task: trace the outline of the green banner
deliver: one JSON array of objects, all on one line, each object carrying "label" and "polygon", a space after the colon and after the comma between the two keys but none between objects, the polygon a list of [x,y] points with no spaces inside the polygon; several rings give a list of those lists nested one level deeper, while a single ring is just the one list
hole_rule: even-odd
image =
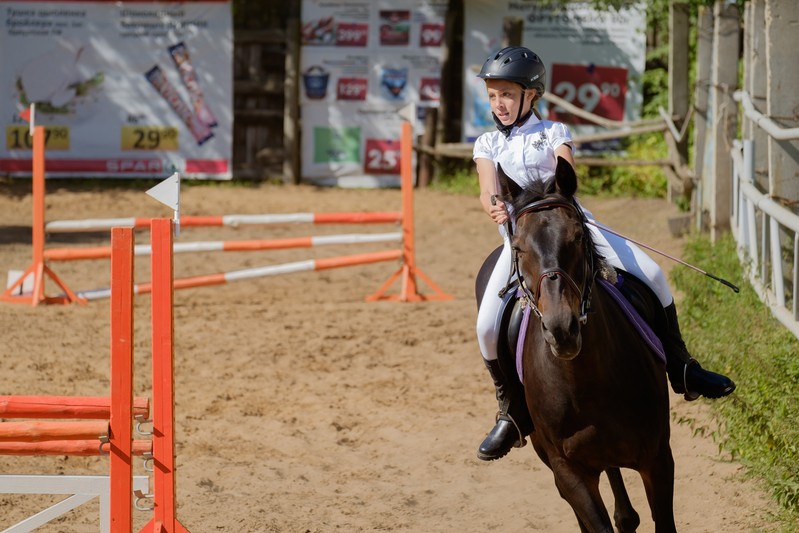
[{"label": "green banner", "polygon": [[314,163],[360,163],[361,130],[361,127],[348,127],[338,128],[316,127],[314,130]]}]

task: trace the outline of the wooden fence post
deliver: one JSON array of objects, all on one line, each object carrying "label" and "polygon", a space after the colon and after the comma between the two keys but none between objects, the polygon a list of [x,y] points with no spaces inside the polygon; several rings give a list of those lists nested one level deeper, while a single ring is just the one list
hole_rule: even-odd
[{"label": "wooden fence post", "polygon": [[[767,108],[768,62],[766,44],[765,0],[752,0],[746,4],[744,33],[745,39],[744,57],[743,88],[748,93],[753,104],[760,112],[765,113]],[[754,141],[754,181],[765,192],[769,187],[768,134],[744,115],[742,123],[742,135],[744,139],[750,139]]]},{"label": "wooden fence post", "polygon": [[290,12],[287,23],[286,40],[284,114],[284,143],[283,182],[289,184],[299,184],[301,180],[299,125],[299,88],[300,78],[299,69],[300,47],[300,25],[299,2],[291,2]]},{"label": "wooden fence post", "polygon": [[[675,126],[680,130],[688,117],[688,93],[689,63],[688,59],[689,47],[689,10],[687,4],[676,3],[672,2],[669,8],[669,61],[668,82],[669,90],[668,113],[671,117],[678,117]],[[690,198],[694,185],[691,176],[687,175],[688,149],[687,136],[683,135],[679,141],[667,132],[665,136],[677,178],[681,183],[671,185],[668,191],[670,199],[677,193]]]},{"label": "wooden fence post", "polygon": [[701,229],[706,225],[703,197],[703,193],[705,189],[705,181],[703,177],[704,166],[706,157],[706,140],[708,133],[708,107],[713,50],[712,45],[714,21],[711,8],[700,5],[697,20],[696,82],[694,90],[695,98],[694,131],[694,171],[697,187],[694,191],[692,206],[696,216],[696,227]]},{"label": "wooden fence post", "polygon": [[436,128],[438,112],[438,108],[430,107],[426,111],[424,126],[424,131],[421,137],[420,143],[422,148],[419,153],[419,169],[417,177],[417,187],[422,188],[426,187],[432,182],[434,175],[434,157],[432,151],[434,150],[436,138]]},{"label": "wooden fence post", "polygon": [[[793,128],[799,126],[799,121],[796,117],[798,99],[794,89],[799,81],[799,72],[787,65],[795,64],[797,47],[799,40],[797,29],[799,22],[799,3],[776,0],[766,0],[765,11],[765,32],[767,56],[767,105],[765,114],[783,128]],[[786,199],[789,203],[799,200],[799,156],[796,140],[779,140],[769,137],[768,142],[768,157],[769,193],[772,197]]]},{"label": "wooden fence post", "polygon": [[729,230],[731,211],[731,180],[732,166],[730,154],[733,140],[736,138],[737,106],[732,97],[737,87],[738,63],[738,54],[730,54],[729,50],[739,50],[739,19],[737,6],[721,0],[717,0],[714,7],[713,57],[709,95],[708,125],[710,126],[705,149],[710,152],[706,154],[703,172],[703,207],[709,212],[709,227],[712,241],[718,239],[721,233]]},{"label": "wooden fence post", "polygon": [[503,20],[503,47],[514,46],[522,46],[523,22],[523,18],[513,17],[505,17]]}]

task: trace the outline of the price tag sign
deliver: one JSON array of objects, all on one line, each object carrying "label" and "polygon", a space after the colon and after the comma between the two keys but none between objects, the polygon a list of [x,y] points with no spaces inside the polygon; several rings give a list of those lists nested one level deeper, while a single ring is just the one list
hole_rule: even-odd
[{"label": "price tag sign", "polygon": [[[29,126],[26,124],[18,124],[6,126],[6,150],[32,150],[32,145],[33,141],[29,133]],[[68,126],[45,126],[45,148],[48,150],[61,150],[66,151],[70,149],[70,131]]]},{"label": "price tag sign", "polygon": [[175,151],[179,150],[179,133],[177,127],[163,126],[123,126],[121,129],[121,149],[128,151]]},{"label": "price tag sign", "polygon": [[420,47],[440,47],[443,41],[444,29],[444,25],[440,23],[428,23],[430,22],[421,24],[420,43]]},{"label": "price tag sign", "polygon": [[367,139],[365,146],[365,153],[364,172],[371,174],[400,174],[400,144],[399,140],[378,139]]},{"label": "price tag sign", "polygon": [[[624,114],[628,72],[625,68],[584,65],[553,64],[551,75],[551,91],[568,102],[586,111],[611,120],[624,120]],[[568,122],[572,124],[590,124],[586,120],[573,116],[560,107],[554,106],[549,115],[552,120]]]},{"label": "price tag sign", "polygon": [[368,32],[368,25],[360,23],[338,23],[336,29],[336,46],[340,46],[363,47],[367,46]]},{"label": "price tag sign", "polygon": [[421,101],[429,101],[436,102],[440,101],[440,79],[436,78],[422,78],[420,81],[420,86],[419,95]]},{"label": "price tag sign", "polygon": [[368,83],[368,80],[364,78],[340,78],[337,83],[337,100],[358,101],[366,100]]}]

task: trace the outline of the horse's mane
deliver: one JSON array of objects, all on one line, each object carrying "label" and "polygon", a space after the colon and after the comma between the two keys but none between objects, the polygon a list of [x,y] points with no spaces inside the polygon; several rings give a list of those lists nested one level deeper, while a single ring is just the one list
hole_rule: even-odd
[{"label": "horse's mane", "polygon": [[554,179],[544,181],[536,181],[526,187],[517,195],[511,199],[511,204],[515,213],[520,212],[523,208],[532,203],[543,200],[549,200],[558,201],[574,205],[583,228],[583,237],[585,241],[586,250],[593,256],[593,262],[595,270],[601,277],[615,283],[616,279],[616,270],[606,262],[604,256],[599,253],[592,233],[587,226],[587,220],[582,210],[574,197],[566,197],[557,192],[555,188]]}]

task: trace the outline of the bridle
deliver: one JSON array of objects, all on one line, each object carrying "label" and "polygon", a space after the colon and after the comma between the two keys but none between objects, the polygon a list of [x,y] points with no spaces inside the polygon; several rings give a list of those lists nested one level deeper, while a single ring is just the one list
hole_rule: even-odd
[{"label": "bridle", "polygon": [[[534,291],[531,290],[522,273],[519,263],[519,255],[514,247],[513,254],[513,265],[518,277],[520,286],[534,313],[541,319],[543,315],[538,306],[538,297],[544,279],[554,280],[561,276],[568,284],[581,298],[579,322],[585,325],[590,305],[592,287],[596,273],[595,269],[593,252],[590,248],[590,243],[589,239],[584,239],[587,261],[584,265],[583,285],[582,289],[569,274],[559,267],[555,267],[543,270],[539,276]],[[517,221],[527,214],[558,208],[570,209],[577,214],[586,232],[585,216],[582,210],[575,203],[564,200],[551,198],[531,202],[520,209],[516,215]]]}]

